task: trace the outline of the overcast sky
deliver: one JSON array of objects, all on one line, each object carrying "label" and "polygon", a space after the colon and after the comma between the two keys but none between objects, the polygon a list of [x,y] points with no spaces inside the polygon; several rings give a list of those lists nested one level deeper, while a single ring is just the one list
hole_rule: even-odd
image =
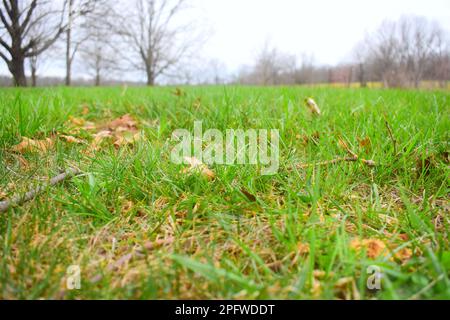
[{"label": "overcast sky", "polygon": [[299,55],[303,52],[308,52],[313,54],[317,63],[322,64],[335,64],[345,59],[355,44],[364,37],[365,32],[373,30],[385,19],[396,19],[405,14],[422,15],[440,22],[443,27],[450,31],[450,0],[197,0],[199,6],[210,22],[214,31],[209,41],[204,47],[206,55],[223,60],[230,69],[234,69],[242,64],[250,63],[254,58],[266,40],[283,51]]},{"label": "overcast sky", "polygon": [[[258,52],[267,41],[272,45],[284,52],[300,56],[303,52],[313,55],[317,64],[335,64],[345,60],[356,43],[364,37],[365,32],[372,31],[385,19],[396,19],[403,15],[410,14],[421,15],[438,21],[446,29],[450,31],[450,0],[259,0],[192,0],[196,9],[190,11],[201,24],[208,26],[209,40],[204,44],[201,54],[205,59],[215,59],[224,63],[228,72],[233,73],[242,65],[251,64]],[[61,68],[51,64],[45,68],[45,74],[64,75],[61,62]],[[6,66],[1,62],[0,73],[7,74]],[[75,70],[75,76],[82,75],[82,70]]]}]

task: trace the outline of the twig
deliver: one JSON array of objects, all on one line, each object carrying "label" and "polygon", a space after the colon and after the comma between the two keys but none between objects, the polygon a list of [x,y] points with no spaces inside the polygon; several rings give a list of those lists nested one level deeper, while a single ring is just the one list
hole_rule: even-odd
[{"label": "twig", "polygon": [[343,157],[337,158],[330,160],[322,161],[314,163],[301,164],[297,164],[295,167],[299,169],[302,169],[314,166],[320,166],[334,164],[341,162],[355,162],[359,160],[364,164],[370,167],[374,167],[376,165],[374,161],[372,160],[368,160],[361,158],[361,159],[356,156],[354,157]]},{"label": "twig", "polygon": [[50,179],[49,183],[45,183],[35,188],[29,189],[31,190],[22,195],[17,195],[13,196],[10,200],[0,201],[0,213],[7,211],[11,206],[15,206],[20,205],[26,202],[31,200],[39,194],[43,192],[47,187],[56,185],[57,184],[80,173],[80,170],[76,168],[69,168],[64,172]]}]

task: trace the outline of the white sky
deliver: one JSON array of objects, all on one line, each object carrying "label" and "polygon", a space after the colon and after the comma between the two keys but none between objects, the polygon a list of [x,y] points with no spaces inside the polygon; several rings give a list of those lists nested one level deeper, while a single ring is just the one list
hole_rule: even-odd
[{"label": "white sky", "polygon": [[[192,0],[195,10],[191,12],[201,24],[208,26],[210,36],[199,54],[206,59],[215,59],[224,63],[228,72],[234,73],[242,65],[251,64],[266,41],[281,51],[299,56],[303,53],[313,54],[316,64],[335,64],[345,60],[356,43],[363,38],[366,31],[372,31],[385,19],[396,19],[405,14],[421,15],[436,20],[450,32],[450,0]],[[65,70],[54,65],[43,69],[47,75],[63,75]],[[0,61],[0,74],[8,74],[6,66]],[[74,70],[75,76],[83,74],[80,70]],[[63,62],[57,64],[63,66]]]}]

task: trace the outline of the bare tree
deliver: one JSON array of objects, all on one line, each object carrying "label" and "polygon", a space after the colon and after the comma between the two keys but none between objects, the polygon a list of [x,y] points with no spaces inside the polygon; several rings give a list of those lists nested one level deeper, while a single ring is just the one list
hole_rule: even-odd
[{"label": "bare tree", "polygon": [[296,61],[295,56],[280,52],[276,48],[271,46],[268,42],[266,42],[257,57],[254,65],[249,73],[243,75],[248,79],[240,79],[244,82],[263,85],[275,85],[283,83],[287,84],[290,83],[294,83],[294,74],[296,66]]},{"label": "bare tree", "polygon": [[66,0],[68,9],[67,12],[67,26],[65,34],[65,48],[66,70],[65,84],[70,87],[71,83],[72,67],[76,55],[82,43],[86,41],[88,37],[85,32],[73,32],[83,27],[83,18],[85,18],[89,15],[94,13],[96,7],[103,5],[103,0]]},{"label": "bare tree", "polygon": [[414,85],[415,88],[419,87],[421,81],[429,64],[435,45],[439,31],[439,27],[428,21],[422,17],[404,17],[398,22],[399,34],[399,42],[400,67],[407,72],[410,83]]},{"label": "bare tree", "polygon": [[[436,74],[431,75],[430,71],[439,60],[445,67],[445,57],[449,49],[445,49],[444,32],[438,24],[422,17],[410,16],[404,16],[398,22],[390,21],[384,21],[375,33],[368,36],[365,42],[367,52],[356,57],[356,61],[372,68],[385,87],[400,86],[410,85],[415,87],[419,87],[421,82],[427,74],[432,78],[436,78]],[[365,59],[360,57],[365,55]],[[438,69],[434,68],[438,74]]]},{"label": "bare tree", "polygon": [[[25,59],[29,58],[33,59],[46,50],[52,45],[65,30],[64,21],[65,4],[60,8],[55,8],[51,1],[41,0],[3,0],[0,6],[0,18],[1,22],[0,37],[0,56],[6,63],[14,79],[14,85],[19,86],[26,86],[27,82],[25,74]],[[46,27],[40,29],[36,32],[38,26],[45,23]]]},{"label": "bare tree", "polygon": [[84,43],[80,48],[83,64],[87,69],[87,70],[93,74],[95,86],[99,86],[105,73],[120,70],[117,59],[116,60],[117,53],[111,43],[114,42],[114,34],[109,25],[108,19],[112,17],[110,14],[112,8],[105,4],[96,10],[95,14],[88,17],[85,22],[83,30],[86,41]]},{"label": "bare tree", "polygon": [[353,52],[353,58],[356,64],[356,76],[357,80],[359,83],[361,88],[363,88],[367,87],[367,62],[366,60],[368,52],[368,45],[366,41],[361,41],[354,47]]},{"label": "bare tree", "polygon": [[430,78],[433,78],[439,81],[440,88],[446,88],[447,83],[450,79],[450,39],[448,35],[441,29],[436,36],[436,43],[432,58],[432,64],[430,70]]},{"label": "bare tree", "polygon": [[117,31],[128,47],[128,50],[124,50],[123,58],[127,60],[134,69],[145,73],[147,80],[147,85],[151,86],[154,85],[157,78],[163,75],[170,75],[170,69],[179,64],[183,57],[186,57],[200,40],[195,34],[193,22],[183,23],[179,17],[181,12],[187,8],[184,0],[134,0],[131,5],[127,0],[126,7],[133,8],[131,12],[123,9],[122,20]]}]

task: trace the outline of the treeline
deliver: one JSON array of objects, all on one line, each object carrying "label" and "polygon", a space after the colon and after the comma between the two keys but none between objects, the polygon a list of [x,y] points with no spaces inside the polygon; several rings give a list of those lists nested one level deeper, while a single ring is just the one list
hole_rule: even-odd
[{"label": "treeline", "polygon": [[[186,0],[4,0],[0,4],[0,58],[6,65],[11,75],[13,86],[65,84],[69,85],[86,85],[86,74],[92,79],[88,82],[95,85],[105,85],[128,82],[124,80],[145,79],[144,83],[148,85],[159,83],[196,83],[207,84],[231,83],[265,85],[333,83],[349,84],[357,82],[364,88],[368,82],[380,82],[386,87],[418,87],[423,80],[432,80],[444,87],[450,76],[450,46],[449,35],[435,22],[419,17],[404,17],[397,21],[386,21],[375,31],[369,34],[354,48],[351,60],[336,66],[323,66],[315,64],[313,57],[305,54],[299,57],[285,53],[268,45],[264,46],[252,65],[243,67],[234,75],[227,74],[223,63],[213,59],[206,61],[198,52],[208,33],[206,29],[187,17],[195,18],[195,14],[180,15],[192,9]],[[64,79],[42,76],[45,65],[66,69]],[[84,79],[72,79],[74,66],[79,70],[83,70]],[[198,70],[194,69],[196,59],[201,61]],[[0,79],[0,85],[5,84],[5,79]]]},{"label": "treeline", "polygon": [[283,53],[276,49],[266,45],[257,58],[254,65],[242,69],[234,80],[238,83],[245,84],[271,85],[286,84],[341,83],[349,85],[357,81],[361,87],[366,87],[368,82],[381,82],[384,87],[419,87],[423,80],[429,80],[436,81],[441,87],[445,87],[447,82],[450,78],[450,45],[449,34],[443,30],[437,22],[430,21],[422,17],[406,16],[397,21],[384,21],[375,32],[369,34],[353,49],[351,61],[335,66],[316,66],[311,56],[303,55],[300,59],[301,63],[297,64],[297,57]]},{"label": "treeline", "polygon": [[6,65],[12,76],[14,85],[21,86],[36,85],[41,67],[46,64],[56,65],[63,62],[66,72],[64,82],[67,86],[72,84],[72,71],[75,63],[83,70],[90,74],[95,85],[101,85],[104,79],[123,79],[124,74],[136,74],[145,75],[147,85],[153,85],[160,76],[176,77],[181,74],[182,66],[197,48],[202,39],[201,34],[193,21],[187,21],[179,16],[181,12],[191,10],[186,0],[5,0],[0,3],[0,57]]}]

